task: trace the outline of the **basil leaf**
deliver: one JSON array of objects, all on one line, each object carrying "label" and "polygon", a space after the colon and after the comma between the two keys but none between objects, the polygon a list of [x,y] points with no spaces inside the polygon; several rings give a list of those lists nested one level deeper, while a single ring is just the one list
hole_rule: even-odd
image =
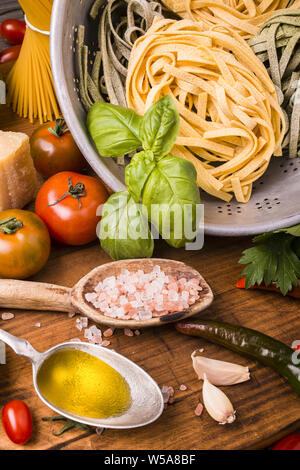
[{"label": "basil leaf", "polygon": [[168,95],[166,95],[153,105],[145,114],[141,126],[141,132],[140,134],[142,143],[144,150],[152,150],[156,159],[160,159],[169,154],[176,140],[180,127],[180,120],[178,111],[172,98]]},{"label": "basil leaf", "polygon": [[195,238],[198,226],[198,219],[197,204],[200,204],[200,196],[196,181],[197,173],[192,163],[177,157],[167,156],[159,161],[149,177],[146,183],[143,191],[142,200],[150,215],[151,221],[160,234],[166,239],[167,243],[174,247],[182,247],[187,242]]},{"label": "basil leaf", "polygon": [[107,103],[97,102],[90,108],[87,119],[87,126],[91,136],[101,156],[106,157],[119,157],[131,152],[141,146],[141,141],[139,137],[140,128],[143,118],[130,109],[125,108]]},{"label": "basil leaf", "polygon": [[156,165],[154,158],[154,155],[152,151],[143,151],[134,155],[131,160],[130,164],[126,167],[125,176],[125,181],[129,192],[137,203],[138,201],[139,203],[142,191],[147,180]]},{"label": "basil leaf", "polygon": [[150,231],[146,214],[143,206],[135,203],[133,199],[127,191],[122,191],[112,195],[103,206],[102,217],[100,225],[100,238],[101,246],[105,252],[109,254],[113,260],[136,258],[147,258],[152,256],[154,247],[154,243],[152,235]]}]

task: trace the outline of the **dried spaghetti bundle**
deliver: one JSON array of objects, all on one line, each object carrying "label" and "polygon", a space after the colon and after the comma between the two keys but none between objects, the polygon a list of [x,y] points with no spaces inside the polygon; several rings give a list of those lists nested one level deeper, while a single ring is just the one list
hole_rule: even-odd
[{"label": "dried spaghetti bundle", "polygon": [[259,28],[275,11],[287,8],[297,8],[300,4],[299,0],[163,0],[166,6],[184,18],[189,18],[200,23],[204,30],[213,26],[218,25],[227,27],[243,36],[245,38],[249,38],[258,33]]},{"label": "dried spaghetti bundle", "polygon": [[266,67],[275,85],[280,103],[285,113],[287,126],[287,132],[283,142],[283,149],[288,151],[290,158],[300,156],[300,42],[300,9],[290,10],[276,14],[263,25],[258,35],[251,39],[249,43],[253,50]]},{"label": "dried spaghetti bundle", "polygon": [[273,154],[281,156],[281,144],[284,133],[284,118],[277,99],[275,88],[265,68],[244,40],[237,35],[221,28],[216,28],[203,32],[198,24],[188,20],[175,21],[166,19],[156,21],[144,36],[135,42],[130,58],[126,87],[127,105],[141,114],[162,96],[169,93],[175,101],[181,118],[181,131],[171,154],[187,159],[192,162],[197,170],[199,186],[207,192],[226,201],[230,201],[233,192],[238,202],[247,202],[251,196],[252,183],[265,172]]},{"label": "dried spaghetti bundle", "polygon": [[[19,115],[29,118],[31,122],[38,117],[41,123],[59,116],[59,111],[54,89],[50,63],[49,36],[51,13],[53,0],[18,0],[25,13],[27,20],[27,28],[19,57],[13,67],[7,79],[8,91],[8,102]],[[44,32],[44,33],[36,31],[36,29]]]}]

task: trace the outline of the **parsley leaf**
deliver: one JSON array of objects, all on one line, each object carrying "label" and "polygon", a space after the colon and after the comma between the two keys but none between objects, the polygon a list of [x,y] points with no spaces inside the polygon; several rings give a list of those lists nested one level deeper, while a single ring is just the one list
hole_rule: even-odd
[{"label": "parsley leaf", "polygon": [[259,285],[263,280],[267,286],[274,281],[277,287],[281,290],[282,294],[286,295],[289,290],[294,286],[298,285],[298,279],[300,276],[300,261],[293,248],[294,237],[300,235],[300,226],[296,226],[291,228],[265,234],[255,237],[253,241],[260,244],[244,251],[239,263],[247,265],[242,274],[246,279],[245,287],[248,288],[256,283]]}]

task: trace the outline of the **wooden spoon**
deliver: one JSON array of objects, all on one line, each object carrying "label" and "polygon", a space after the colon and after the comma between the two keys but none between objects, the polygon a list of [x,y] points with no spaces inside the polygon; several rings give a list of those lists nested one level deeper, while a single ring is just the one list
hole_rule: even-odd
[{"label": "wooden spoon", "polygon": [[[181,262],[163,259],[136,259],[132,260],[125,260],[108,263],[97,267],[81,279],[72,289],[51,284],[12,280],[0,280],[0,308],[55,311],[80,313],[99,323],[119,328],[129,327],[138,328],[156,326],[192,316],[208,307],[213,302],[213,294],[210,287],[198,272],[189,266]],[[147,273],[152,271],[155,265],[159,265],[164,272],[168,275],[176,276],[177,278],[184,277],[188,280],[192,278],[198,278],[202,289],[199,300],[185,311],[147,320],[123,320],[109,317],[104,315],[85,299],[85,294],[93,292],[99,282],[110,276],[118,276],[124,268],[134,273],[140,269]]]}]

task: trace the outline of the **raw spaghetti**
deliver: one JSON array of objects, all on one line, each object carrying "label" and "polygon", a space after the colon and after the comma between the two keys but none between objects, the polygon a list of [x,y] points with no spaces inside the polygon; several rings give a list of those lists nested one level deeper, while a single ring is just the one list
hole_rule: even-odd
[{"label": "raw spaghetti", "polygon": [[288,152],[290,158],[300,156],[300,42],[300,9],[296,9],[278,13],[268,20],[262,27],[258,35],[253,38],[248,42],[257,56],[265,65],[275,85],[280,103],[286,116],[287,130],[283,143],[283,150]]},{"label": "raw spaghetti", "polygon": [[252,185],[266,170],[273,155],[281,156],[281,144],[285,129],[283,113],[279,105],[274,86],[265,68],[244,40],[238,35],[219,27],[203,32],[198,24],[188,20],[177,21],[166,19],[155,21],[146,34],[135,42],[130,58],[126,86],[127,105],[142,114],[163,95],[168,94],[175,100],[181,119],[180,134],[172,151],[173,155],[184,158],[192,162],[197,170],[199,186],[208,193],[226,201],[231,200],[233,192],[238,202],[247,202],[251,196]]},{"label": "raw spaghetti", "polygon": [[14,65],[7,78],[8,94],[8,103],[12,105],[13,110],[21,116],[30,118],[31,123],[37,117],[41,123],[59,117],[59,110],[55,94],[50,64],[49,35],[38,32],[34,28],[47,33],[50,29],[50,20],[53,0],[18,0],[26,15],[28,22],[24,40],[22,46],[19,57]]},{"label": "raw spaghetti", "polygon": [[300,6],[299,0],[205,0],[162,0],[167,7],[181,16],[198,22],[204,30],[216,25],[228,27],[241,35],[245,38],[249,38],[257,34],[260,26],[276,11],[288,8],[296,8]]}]

